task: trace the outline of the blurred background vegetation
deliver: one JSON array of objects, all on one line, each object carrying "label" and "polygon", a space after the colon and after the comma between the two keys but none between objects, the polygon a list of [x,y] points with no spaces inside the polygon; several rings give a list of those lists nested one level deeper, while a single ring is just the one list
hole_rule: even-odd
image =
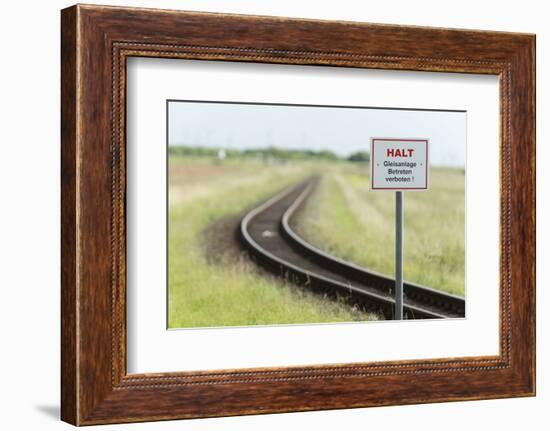
[{"label": "blurred background vegetation", "polygon": [[203,157],[220,158],[221,153],[226,158],[230,159],[249,158],[278,161],[302,160],[315,161],[315,160],[326,161],[330,161],[345,160],[353,162],[369,162],[371,153],[362,151],[353,153],[346,158],[342,158],[338,156],[333,152],[327,150],[315,151],[304,149],[282,149],[274,146],[266,148],[252,148],[241,150],[178,145],[180,146],[169,146],[169,156]]}]

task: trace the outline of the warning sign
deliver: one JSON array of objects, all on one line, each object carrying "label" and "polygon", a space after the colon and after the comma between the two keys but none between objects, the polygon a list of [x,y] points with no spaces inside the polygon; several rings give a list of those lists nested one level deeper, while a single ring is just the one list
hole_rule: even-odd
[{"label": "warning sign", "polygon": [[371,190],[428,190],[428,139],[423,139],[376,138],[371,138]]}]

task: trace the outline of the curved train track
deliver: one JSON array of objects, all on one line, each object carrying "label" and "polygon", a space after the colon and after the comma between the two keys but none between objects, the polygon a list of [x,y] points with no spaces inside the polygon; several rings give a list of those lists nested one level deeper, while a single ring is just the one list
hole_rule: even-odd
[{"label": "curved train track", "polygon": [[[343,298],[351,305],[357,306],[364,310],[380,313],[387,319],[393,319],[394,301],[392,294],[395,283],[394,279],[360,267],[327,254],[307,242],[292,229],[292,220],[319,182],[319,177],[312,177],[283,191],[255,208],[245,215],[240,224],[240,236],[243,243],[255,258],[256,262],[272,272],[301,286],[331,297]],[[460,318],[465,316],[465,303],[463,298],[416,284],[404,282],[404,314],[407,319]]]}]

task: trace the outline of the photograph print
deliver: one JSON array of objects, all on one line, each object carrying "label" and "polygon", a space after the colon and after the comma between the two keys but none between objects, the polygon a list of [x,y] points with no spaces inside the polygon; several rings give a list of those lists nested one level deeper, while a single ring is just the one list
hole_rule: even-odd
[{"label": "photograph print", "polygon": [[466,111],[409,108],[303,105],[209,101],[167,100],[168,230],[168,329],[195,328],[459,318],[465,318],[465,233]]}]

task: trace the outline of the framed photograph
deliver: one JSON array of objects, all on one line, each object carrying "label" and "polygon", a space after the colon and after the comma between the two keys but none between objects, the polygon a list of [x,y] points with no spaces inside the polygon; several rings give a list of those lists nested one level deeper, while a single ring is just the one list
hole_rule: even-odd
[{"label": "framed photograph", "polygon": [[83,425],[526,396],[535,395],[535,36],[523,34],[81,5],[62,10],[62,153],[62,349],[61,419]]}]

